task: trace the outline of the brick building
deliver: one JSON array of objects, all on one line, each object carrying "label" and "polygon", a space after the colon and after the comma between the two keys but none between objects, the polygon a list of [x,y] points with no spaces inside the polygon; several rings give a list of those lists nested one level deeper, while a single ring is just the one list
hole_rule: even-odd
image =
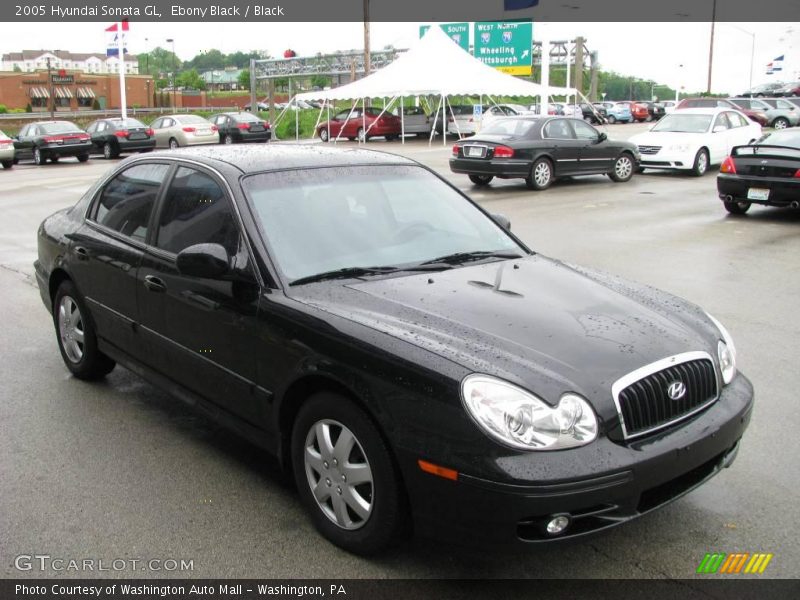
[{"label": "brick building", "polygon": [[[52,82],[48,81],[48,71],[24,72],[0,72],[0,105],[4,105],[9,109],[25,109],[29,104],[34,112],[46,112],[50,110],[51,99],[55,100],[56,110],[68,111],[89,110],[97,103],[100,109],[120,109],[119,76],[111,74],[98,74],[73,71],[60,70],[52,72]],[[153,107],[154,83],[152,76],[140,75],[126,75],[126,94],[128,107]]]}]

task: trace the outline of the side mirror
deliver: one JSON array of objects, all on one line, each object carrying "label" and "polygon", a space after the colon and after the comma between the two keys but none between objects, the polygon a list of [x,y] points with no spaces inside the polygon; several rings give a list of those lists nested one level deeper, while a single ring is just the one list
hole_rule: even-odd
[{"label": "side mirror", "polygon": [[511,232],[511,223],[509,219],[505,216],[501,214],[497,213],[491,213],[490,215],[493,220],[504,229]]},{"label": "side mirror", "polygon": [[717,125],[719,126],[715,126],[712,131],[714,133],[718,133],[724,131],[728,130],[726,129],[728,128],[723,125]]},{"label": "side mirror", "polygon": [[218,279],[227,273],[230,268],[231,259],[224,247],[219,244],[212,244],[197,244],[186,248],[177,255],[176,264],[179,271],[182,275],[211,279]]},{"label": "side mirror", "polygon": [[598,143],[602,142],[607,140],[608,138],[607,134],[604,132],[600,132],[598,137],[597,140]]}]

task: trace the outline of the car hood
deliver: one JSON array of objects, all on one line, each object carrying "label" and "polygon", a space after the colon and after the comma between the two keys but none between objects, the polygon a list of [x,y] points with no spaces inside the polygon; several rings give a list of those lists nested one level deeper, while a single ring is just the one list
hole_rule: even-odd
[{"label": "car hood", "polygon": [[655,145],[664,146],[672,144],[688,144],[701,143],[706,134],[702,133],[664,132],[654,132],[650,131],[632,136],[629,140],[632,143],[638,145]]},{"label": "car hood", "polygon": [[682,300],[649,287],[535,255],[526,258],[473,265],[440,272],[369,280],[353,283],[326,282],[289,288],[291,298],[398,338],[446,358],[472,371],[494,375],[532,390],[548,402],[556,403],[563,392],[572,391],[585,395],[607,419],[616,414],[610,392],[612,383],[631,371],[662,358],[689,351],[715,352],[717,334],[701,309]]}]

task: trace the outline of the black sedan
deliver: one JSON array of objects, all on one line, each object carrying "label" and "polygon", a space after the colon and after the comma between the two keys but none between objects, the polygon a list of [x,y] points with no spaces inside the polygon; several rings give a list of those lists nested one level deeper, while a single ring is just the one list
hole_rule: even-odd
[{"label": "black sedan", "polygon": [[636,146],[628,142],[609,140],[607,136],[582,120],[570,118],[556,118],[518,117],[501,119],[493,122],[472,138],[458,142],[453,146],[450,167],[453,172],[467,174],[473,183],[480,186],[489,184],[493,178],[524,178],[529,189],[542,190],[547,189],[556,178],[566,176],[607,174],[613,181],[622,182],[630,180],[639,163],[640,156]]},{"label": "black sedan", "polygon": [[601,104],[580,103],[579,106],[581,110],[583,119],[587,122],[593,124],[605,124],[607,121],[607,109]]},{"label": "black sedan", "polygon": [[659,103],[650,101],[637,101],[637,103],[646,106],[648,110],[648,116],[647,121],[656,121],[661,119],[666,113],[665,109],[663,105]]},{"label": "black sedan", "polygon": [[254,142],[268,142],[272,136],[270,124],[249,112],[240,112],[236,113],[221,113],[213,116],[208,120],[217,126],[221,143],[226,144]]},{"label": "black sedan", "polygon": [[91,135],[92,151],[103,154],[104,158],[110,159],[119,157],[121,153],[138,152],[149,152],[155,148],[156,142],[154,131],[135,118],[111,118],[94,121],[85,130]]},{"label": "black sedan", "polygon": [[76,125],[67,121],[48,121],[29,124],[23,127],[18,135],[14,137],[15,161],[32,160],[37,165],[44,165],[48,159],[53,163],[64,157],[76,157],[81,162],[86,162],[89,158],[89,153],[91,146],[90,136]]},{"label": "black sedan", "polygon": [[97,182],[76,205],[47,218],[40,227],[35,271],[42,299],[53,317],[57,344],[67,368],[79,379],[100,379],[120,363],[273,453],[295,479],[299,495],[317,529],[333,543],[356,553],[374,553],[411,531],[480,545],[528,544],[580,536],[623,523],[680,497],[733,462],[753,406],[753,386],[737,371],[734,344],[723,326],[696,306],[650,288],[536,254],[510,232],[507,220],[489,214],[438,175],[412,160],[382,152],[296,146],[233,148],[206,146],[128,158]]},{"label": "black sedan", "polygon": [[717,179],[718,194],[728,212],[735,214],[745,214],[754,203],[766,206],[800,208],[800,132],[793,130],[779,130],[767,134],[751,145],[734,147],[721,166]]}]

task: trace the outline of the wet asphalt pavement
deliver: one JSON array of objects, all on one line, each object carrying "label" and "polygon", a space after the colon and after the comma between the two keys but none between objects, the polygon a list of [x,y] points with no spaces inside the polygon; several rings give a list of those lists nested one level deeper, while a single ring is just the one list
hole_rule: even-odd
[{"label": "wet asphalt pavement", "polygon": [[[0,369],[0,577],[64,576],[318,577],[341,578],[691,577],[706,551],[774,552],[767,575],[796,578],[800,561],[798,534],[800,486],[800,413],[797,398],[800,339],[800,211],[755,208],[744,218],[729,217],[716,196],[714,172],[701,178],[649,172],[621,185],[599,175],[556,183],[548,192],[529,192],[521,181],[496,182],[481,190],[448,171],[449,146],[376,141],[371,148],[402,153],[433,167],[487,208],[511,218],[513,231],[536,251],[656,286],[700,304],[727,326],[738,347],[740,368],[754,383],[758,403],[735,464],[705,485],[662,510],[587,541],[509,554],[483,553],[415,540],[376,560],[347,555],[320,538],[307,521],[294,492],[267,455],[191,411],[120,367],[103,382],[91,384],[71,378],[61,363],[50,318],[42,304],[33,279],[37,225],[47,214],[74,203],[93,181],[114,163],[96,159],[81,165],[70,159],[43,167],[21,165],[0,174],[0,307],[3,356]],[[65,559],[193,559],[193,571],[183,572],[127,570],[97,573],[18,571],[13,559],[20,554],[45,554]],[[626,137],[644,126],[609,126],[610,137]]]}]

